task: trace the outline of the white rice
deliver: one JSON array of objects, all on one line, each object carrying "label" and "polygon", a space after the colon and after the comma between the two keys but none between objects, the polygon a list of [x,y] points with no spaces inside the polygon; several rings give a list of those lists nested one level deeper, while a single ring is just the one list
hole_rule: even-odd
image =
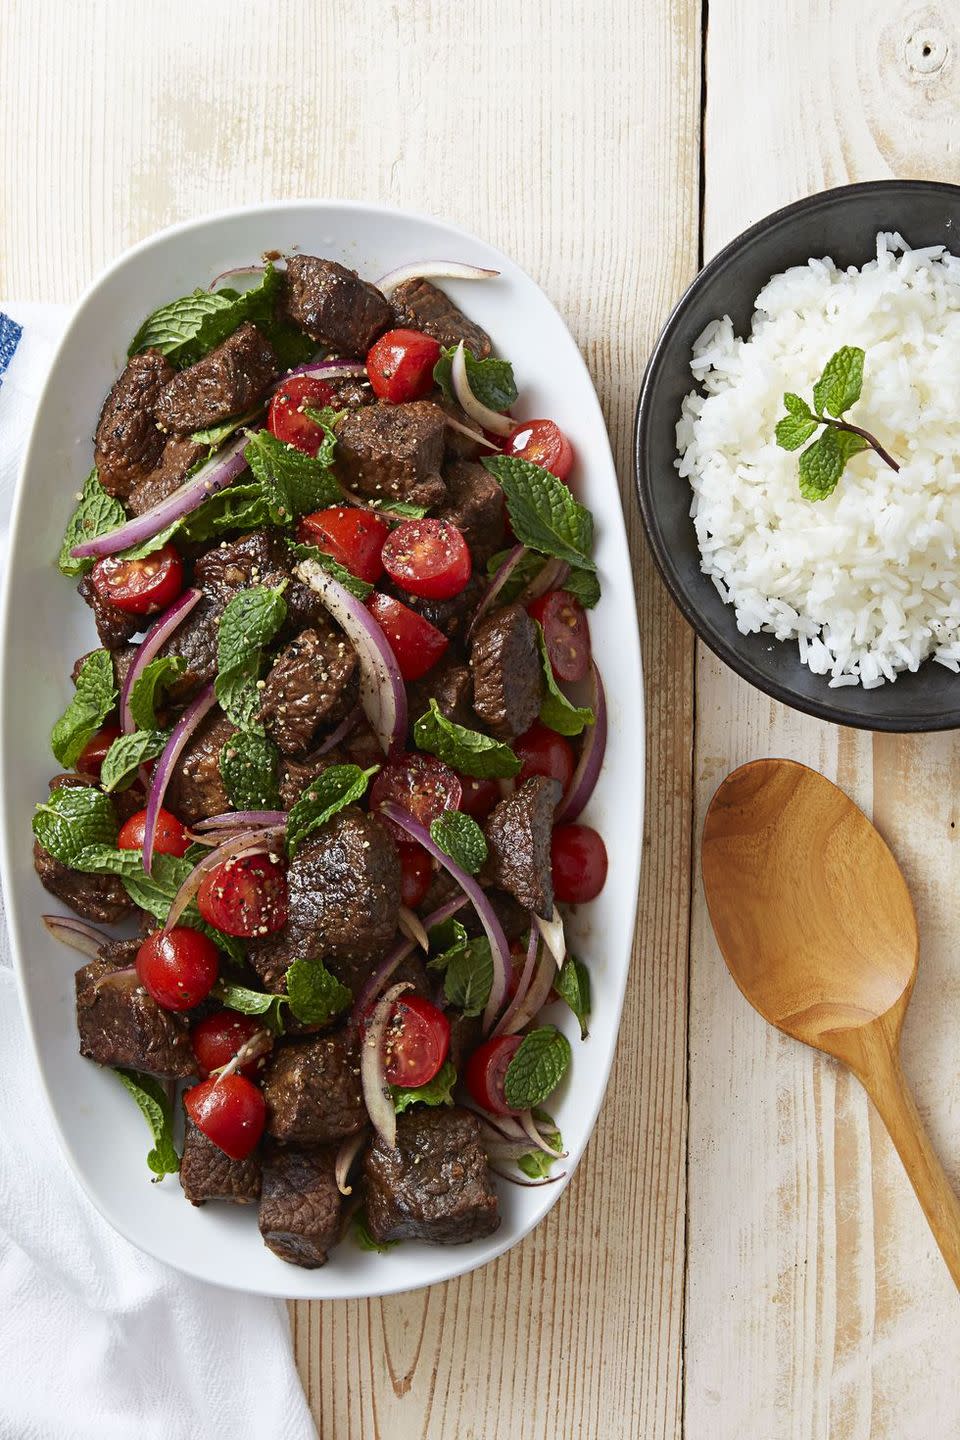
[{"label": "white rice", "polygon": [[[758,295],[750,337],[738,339],[728,316],[711,323],[696,341],[691,368],[699,388],[686,396],[677,428],[678,468],[694,489],[691,507],[704,569],[726,603],[733,604],[741,633],[767,631],[781,640],[796,640],[801,661],[835,685],[877,686],[931,658],[960,673],[960,260],[940,247],[910,250],[898,233],[877,236],[877,258],[862,267],[839,271],[828,257],[774,276]],[[870,449],[851,458],[832,497],[814,503],[802,498],[798,484],[799,452],[781,450],[773,435],[787,389],[808,400],[829,356],[846,344],[866,351],[862,396],[846,417],[871,431],[902,466],[896,474]]]}]

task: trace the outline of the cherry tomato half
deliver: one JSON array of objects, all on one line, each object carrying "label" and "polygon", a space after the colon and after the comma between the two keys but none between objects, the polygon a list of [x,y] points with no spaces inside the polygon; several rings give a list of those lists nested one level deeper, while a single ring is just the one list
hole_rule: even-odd
[{"label": "cherry tomato half", "polygon": [[[440,760],[430,755],[406,753],[383,765],[374,779],[369,792],[369,808],[376,812],[385,801],[394,802],[427,829],[445,810],[458,810],[462,795],[460,782],[455,773]],[[397,841],[405,846],[411,838],[383,816],[385,825]]]},{"label": "cherry tomato half", "polygon": [[535,721],[528,731],[516,740],[513,747],[517,756],[521,761],[521,769],[517,779],[519,783],[533,776],[546,776],[559,781],[564,793],[568,788],[575,768],[574,751],[568,740],[539,721]]},{"label": "cherry tomato half", "polygon": [[334,393],[331,384],[319,377],[298,375],[289,377],[277,390],[270,403],[266,427],[276,438],[310,455],[317,455],[325,437],[324,429],[304,413],[306,408],[322,409],[330,404]]},{"label": "cherry tomato half", "polygon": [[459,774],[462,791],[461,803],[459,808],[479,822],[484,821],[501,798],[500,789],[494,780],[482,779]]},{"label": "cherry tomato half", "polygon": [[398,586],[412,594],[429,599],[446,600],[460,594],[469,582],[472,571],[471,554],[461,531],[449,522],[430,517],[401,522],[389,536],[383,546],[381,563]]},{"label": "cherry tomato half", "polygon": [[417,995],[399,996],[393,1007],[386,1029],[384,1043],[385,1073],[388,1083],[405,1088],[414,1088],[428,1083],[439,1071],[447,1056],[450,1039],[450,1025],[445,1015],[429,1001]]},{"label": "cherry tomato half", "polygon": [[[228,1010],[221,1010],[197,1022],[190,1030],[191,1043],[202,1078],[227,1065],[234,1059],[241,1047],[265,1029],[262,1019]],[[265,1065],[266,1053],[240,1066],[238,1073],[252,1079]]]},{"label": "cherry tomato half", "polygon": [[[190,841],[182,824],[171,812],[161,808],[158,815],[154,841],[154,852],[182,857],[189,847]],[[120,829],[116,845],[121,849],[143,849],[146,814],[145,808],[130,816]]]},{"label": "cherry tomato half", "polygon": [[553,831],[551,845],[551,859],[553,883],[556,900],[568,903],[585,903],[594,899],[603,888],[606,879],[608,862],[604,842],[596,830],[580,823],[558,825]]},{"label": "cherry tomato half", "polygon": [[197,904],[202,918],[209,924],[233,936],[251,938],[273,933],[286,925],[288,910],[288,895],[285,866],[280,860],[269,855],[260,854],[227,860],[204,878],[197,895]]},{"label": "cherry tomato half", "polygon": [[391,529],[386,521],[371,511],[355,507],[336,506],[316,512],[303,518],[298,526],[298,537],[301,542],[314,545],[329,554],[359,578],[369,583],[375,583],[382,574],[381,552]]},{"label": "cherry tomato half", "polygon": [[504,443],[504,453],[518,457],[547,469],[562,481],[566,481],[573,466],[574,454],[570,441],[553,421],[548,419],[534,419],[518,425],[510,432]]},{"label": "cherry tomato half", "polygon": [[207,1079],[187,1090],[184,1096],[184,1106],[190,1119],[204,1135],[233,1160],[245,1160],[257,1146],[265,1127],[266,1107],[263,1095],[259,1088],[241,1074],[233,1073],[216,1079]]},{"label": "cherry tomato half", "polygon": [[431,858],[421,845],[411,842],[398,843],[401,867],[401,904],[413,910],[421,904],[429,889],[432,879],[433,867]]},{"label": "cherry tomato half", "polygon": [[471,1056],[466,1066],[465,1083],[473,1099],[481,1108],[498,1115],[515,1115],[521,1113],[507,1104],[504,1092],[504,1083],[506,1072],[513,1057],[521,1044],[521,1035],[493,1037],[480,1046]]},{"label": "cherry tomato half", "polygon": [[115,556],[107,556],[97,561],[91,573],[91,579],[96,592],[102,600],[127,613],[141,615],[152,614],[169,606],[181,593],[183,586],[183,562],[173,543],[168,543],[159,550],[141,559],[126,560]]},{"label": "cherry tomato half", "polygon": [[115,739],[120,735],[120,726],[114,723],[107,723],[94,735],[81,752],[76,763],[76,769],[78,773],[99,779],[102,764],[107,752]]},{"label": "cherry tomato half", "polygon": [[189,1010],[206,998],[217,978],[219,965],[217,948],[207,935],[186,926],[176,926],[166,934],[159,930],[147,937],[139,947],[135,963],[138,977],[150,996],[163,1008],[174,1011]]},{"label": "cherry tomato half", "polygon": [[368,607],[382,628],[394,654],[402,678],[408,682],[420,678],[438,662],[449,646],[449,640],[442,632],[403,603],[375,590],[367,600]]},{"label": "cherry tomato half", "polygon": [[589,670],[591,655],[591,645],[588,622],[585,610],[577,599],[567,591],[556,590],[539,597],[527,607],[529,615],[542,626],[547,653],[555,676],[558,680],[569,682],[584,680]]},{"label": "cherry tomato half", "polygon": [[378,399],[392,403],[403,403],[421,398],[433,388],[433,371],[441,353],[441,346],[437,340],[419,331],[408,329],[396,329],[387,332],[378,339],[366,354],[367,373],[372,387]]}]

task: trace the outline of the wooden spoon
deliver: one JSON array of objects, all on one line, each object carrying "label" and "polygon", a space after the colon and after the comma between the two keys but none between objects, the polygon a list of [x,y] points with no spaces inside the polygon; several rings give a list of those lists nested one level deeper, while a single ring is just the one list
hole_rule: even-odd
[{"label": "wooden spoon", "polygon": [[720,786],[707,812],[702,843],[702,871],[709,912],[727,966],[745,997],[765,1019],[791,1036],[844,1062],[861,1081],[888,1129],[956,1285],[960,1288],[960,1204],[933,1150],[903,1075],[899,1052],[901,1029],[918,968],[918,931],[911,899],[898,864],[874,826],[842,791],[811,769],[789,760],[759,760],[735,770]]}]

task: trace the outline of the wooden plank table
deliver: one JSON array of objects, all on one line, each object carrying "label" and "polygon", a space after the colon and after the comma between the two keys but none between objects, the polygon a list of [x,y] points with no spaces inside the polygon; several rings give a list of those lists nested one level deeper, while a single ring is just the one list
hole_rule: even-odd
[{"label": "wooden plank table", "polygon": [[919,908],[925,956],[905,1040],[905,1061],[942,1153],[960,1178],[960,1080],[954,1019],[960,1000],[960,863],[954,805],[960,758],[951,736],[914,740],[842,732],[787,711],[744,686],[693,642],[655,577],[638,532],[630,459],[631,419],[645,356],[671,305],[706,255],[767,210],[822,186],[890,174],[960,179],[960,23],[955,6],[882,0],[673,0],[444,4],[437,0],[274,0],[165,0],[8,0],[0,10],[0,296],[68,301],[120,250],[162,225],[215,208],[273,197],[334,195],[385,201],[454,219],[510,251],[543,285],[572,327],[597,383],[614,443],[634,550],[648,699],[648,798],[637,945],[617,1064],[595,1138],[570,1190],[546,1222],[508,1257],[461,1281],[380,1302],[292,1305],[296,1356],[323,1440],[425,1437],[687,1437],[691,1440],[908,1440],[960,1436],[960,1309],[894,1155],[856,1085],[761,1025],[723,972],[705,916],[692,846],[712,787],[734,764],[757,754],[792,754],[836,777],[874,816],[906,867]]}]

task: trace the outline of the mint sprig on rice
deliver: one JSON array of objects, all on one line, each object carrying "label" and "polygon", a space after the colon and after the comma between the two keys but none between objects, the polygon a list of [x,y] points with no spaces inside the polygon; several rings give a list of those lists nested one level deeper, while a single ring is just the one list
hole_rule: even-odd
[{"label": "mint sprig on rice", "polygon": [[859,347],[844,346],[829,359],[813,390],[813,407],[796,393],[786,392],[783,398],[787,413],[777,424],[775,434],[778,445],[788,451],[799,449],[820,426],[824,427],[818,438],[804,450],[799,459],[799,488],[804,498],[813,501],[825,499],[834,491],[850,457],[870,447],[893,471],[899,471],[899,464],[870,432],[842,418],[847,410],[860,399],[866,353]]}]

